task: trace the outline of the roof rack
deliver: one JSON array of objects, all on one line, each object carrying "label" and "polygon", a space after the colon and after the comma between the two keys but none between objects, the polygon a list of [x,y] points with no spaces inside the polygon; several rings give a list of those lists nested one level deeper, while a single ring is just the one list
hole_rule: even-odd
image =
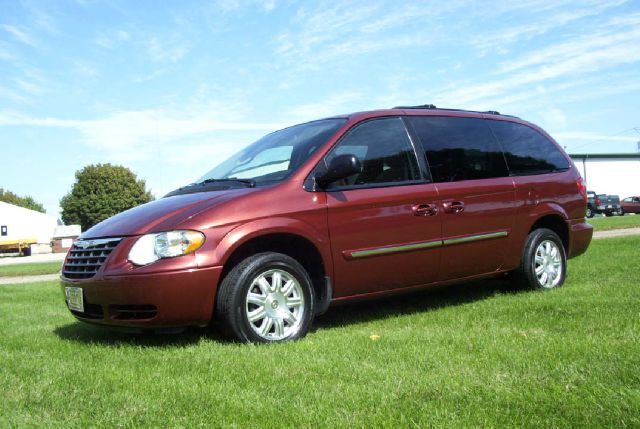
[{"label": "roof rack", "polygon": [[394,109],[436,109],[437,107],[433,104],[424,104],[426,105],[408,106],[398,106],[392,108]]},{"label": "roof rack", "polygon": [[397,106],[392,109],[433,109],[449,111],[469,112],[474,113],[488,114],[515,117],[511,115],[503,115],[499,112],[494,110],[482,111],[467,110],[463,109],[443,108],[439,108],[432,104],[424,104],[426,105],[406,106]]}]

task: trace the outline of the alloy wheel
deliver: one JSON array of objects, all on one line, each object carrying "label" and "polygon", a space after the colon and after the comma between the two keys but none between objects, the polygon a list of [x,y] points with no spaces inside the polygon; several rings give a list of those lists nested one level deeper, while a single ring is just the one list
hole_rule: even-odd
[{"label": "alloy wheel", "polygon": [[540,285],[544,288],[552,288],[558,285],[561,281],[564,267],[563,266],[561,252],[556,242],[549,240],[543,240],[538,246],[535,253],[534,271]]},{"label": "alloy wheel", "polygon": [[254,278],[248,290],[245,305],[246,317],[253,331],[262,338],[270,341],[283,339],[295,335],[299,330],[304,319],[305,303],[302,287],[296,278],[291,274],[281,269],[270,269],[259,274]]}]

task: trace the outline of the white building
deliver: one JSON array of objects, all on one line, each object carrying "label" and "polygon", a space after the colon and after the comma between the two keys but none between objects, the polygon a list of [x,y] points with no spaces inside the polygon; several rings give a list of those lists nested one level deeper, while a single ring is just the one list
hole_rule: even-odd
[{"label": "white building", "polygon": [[593,191],[599,194],[608,194],[619,195],[621,199],[631,196],[640,196],[640,153],[618,154],[609,153],[611,154],[571,154],[570,156],[583,177],[589,191]]},{"label": "white building", "polygon": [[49,244],[52,238],[57,225],[57,219],[52,216],[32,210],[3,202],[0,201],[0,240],[20,240],[31,239],[35,240],[40,244]]}]

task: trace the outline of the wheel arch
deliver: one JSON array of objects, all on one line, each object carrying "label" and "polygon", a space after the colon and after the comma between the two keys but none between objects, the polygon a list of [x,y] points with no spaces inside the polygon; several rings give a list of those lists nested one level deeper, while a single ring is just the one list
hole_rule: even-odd
[{"label": "wheel arch", "polygon": [[567,254],[569,253],[569,247],[570,243],[569,230],[565,217],[558,213],[548,213],[539,217],[530,227],[529,232],[530,233],[537,229],[546,228],[555,232],[561,239],[564,249]]},{"label": "wheel arch", "polygon": [[216,249],[219,254],[217,258],[223,267],[218,286],[231,269],[248,256],[263,252],[274,252],[286,254],[300,263],[308,273],[311,278],[316,296],[317,314],[326,310],[332,294],[330,278],[333,272],[333,265],[329,245],[329,240],[309,225],[298,220],[282,218],[253,221],[233,230],[225,236]]}]

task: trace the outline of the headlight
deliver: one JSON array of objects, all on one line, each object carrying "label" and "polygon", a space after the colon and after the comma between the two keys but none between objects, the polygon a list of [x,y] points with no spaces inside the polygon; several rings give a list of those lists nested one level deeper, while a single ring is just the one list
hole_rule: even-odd
[{"label": "headlight", "polygon": [[128,256],[128,260],[136,265],[147,265],[160,259],[174,257],[189,254],[201,247],[205,240],[205,236],[201,232],[186,230],[171,231],[144,235],[137,240],[131,249]]}]

